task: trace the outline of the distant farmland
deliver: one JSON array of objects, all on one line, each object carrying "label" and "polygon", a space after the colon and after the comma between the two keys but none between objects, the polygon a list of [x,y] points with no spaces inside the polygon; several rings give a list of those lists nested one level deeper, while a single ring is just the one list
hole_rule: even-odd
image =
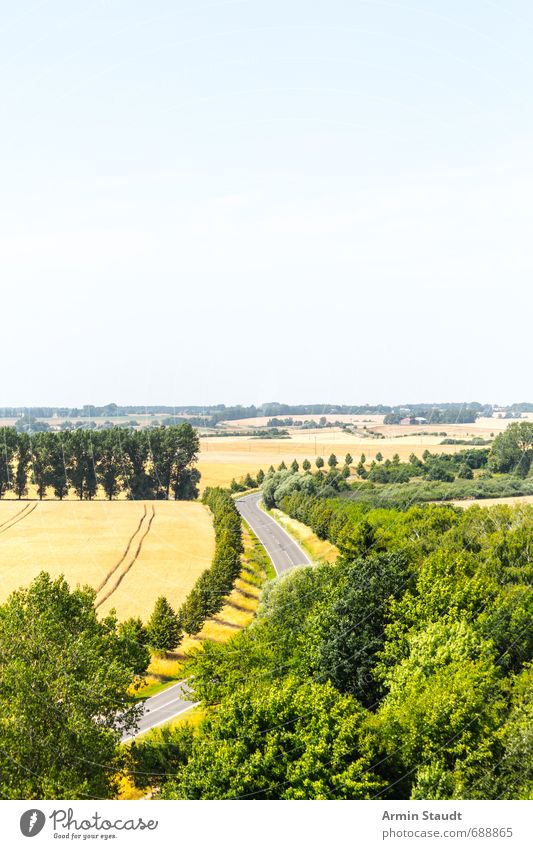
[{"label": "distant farmland", "polygon": [[175,608],[179,607],[203,570],[209,567],[214,551],[214,534],[209,510],[199,503],[166,501],[123,501],[119,502],[55,501],[32,502],[0,501],[0,602],[21,585],[27,585],[38,572],[45,570],[53,576],[63,573],[71,586],[88,584],[98,591],[96,603],[102,615],[114,607],[120,620],[137,615],[147,620],[157,596],[164,594]]},{"label": "distant farmland", "polygon": [[[250,436],[201,438],[198,468],[202,476],[199,487],[203,490],[207,486],[227,486],[233,478],[239,479],[247,473],[255,474],[261,467],[265,473],[271,464],[276,468],[283,460],[288,466],[294,458],[300,463],[306,458],[313,462],[319,454],[326,462],[331,452],[336,455],[341,465],[349,452],[357,463],[363,452],[369,463],[379,451],[385,459],[391,459],[397,453],[402,461],[407,461],[410,454],[415,452],[420,458],[426,449],[433,453],[453,453],[458,450],[464,449],[465,445],[441,445],[443,435],[425,435],[419,431],[439,431],[468,439],[475,435],[489,435],[484,431],[480,434],[473,425],[454,426],[446,425],[438,426],[430,425],[423,427],[394,427],[394,434],[383,438],[366,437],[344,431],[339,428],[327,428],[305,431],[289,428],[290,439],[261,439]],[[385,433],[387,428],[383,426],[378,428]]]}]

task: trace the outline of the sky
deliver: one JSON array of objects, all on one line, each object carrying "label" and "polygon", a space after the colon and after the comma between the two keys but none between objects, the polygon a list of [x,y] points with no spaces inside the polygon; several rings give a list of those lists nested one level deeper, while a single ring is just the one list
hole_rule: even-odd
[{"label": "sky", "polygon": [[533,399],[531,380],[533,181],[533,5],[527,0],[245,0],[223,2],[199,0],[52,0],[0,2],[0,323],[4,354],[0,377],[0,405],[163,404],[261,403],[266,401],[362,404],[477,400],[498,403]]}]

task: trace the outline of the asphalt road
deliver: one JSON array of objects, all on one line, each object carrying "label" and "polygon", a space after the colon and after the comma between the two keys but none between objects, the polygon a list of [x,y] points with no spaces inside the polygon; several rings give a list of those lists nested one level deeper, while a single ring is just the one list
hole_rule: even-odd
[{"label": "asphalt road", "polygon": [[144,703],[144,712],[139,722],[138,729],[134,735],[128,734],[123,735],[121,742],[125,742],[147,731],[172,719],[195,706],[193,702],[187,701],[186,694],[190,691],[187,683],[183,681],[176,684],[147,699]]},{"label": "asphalt road", "polygon": [[282,574],[294,566],[309,564],[310,560],[303,550],[294,540],[272,517],[258,506],[263,494],[259,492],[238,499],[235,504],[239,512],[263,545],[271,560],[277,575]]},{"label": "asphalt road", "polygon": [[[310,563],[308,556],[280,525],[269,515],[258,507],[262,493],[255,493],[236,500],[236,507],[266,550],[272,562],[277,575],[280,575],[296,565],[304,565]],[[144,712],[139,722],[138,731],[133,735],[124,735],[121,742],[125,742],[147,731],[172,719],[195,706],[195,703],[186,700],[186,695],[189,690],[187,683],[182,681],[147,699],[144,703]]]}]

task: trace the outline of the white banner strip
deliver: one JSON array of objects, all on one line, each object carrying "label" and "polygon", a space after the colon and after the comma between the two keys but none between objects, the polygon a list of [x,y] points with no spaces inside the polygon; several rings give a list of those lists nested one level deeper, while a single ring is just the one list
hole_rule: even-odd
[{"label": "white banner strip", "polygon": [[273,802],[179,801],[101,801],[46,802],[2,801],[1,805],[2,845],[8,848],[22,846],[49,847],[68,843],[130,847],[194,847],[198,849],[238,849],[242,847],[268,847],[272,849],[327,849],[340,846],[361,849],[377,847],[412,847],[418,849],[429,847],[495,847],[521,849],[531,846],[531,802],[504,801],[436,802],[331,801]]}]

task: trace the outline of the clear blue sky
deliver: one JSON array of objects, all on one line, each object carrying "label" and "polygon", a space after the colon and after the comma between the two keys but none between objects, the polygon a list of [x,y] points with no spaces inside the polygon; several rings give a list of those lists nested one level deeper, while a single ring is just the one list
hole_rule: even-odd
[{"label": "clear blue sky", "polygon": [[0,3],[0,256],[3,359],[0,405],[21,404],[260,402],[266,400],[361,403],[474,399],[503,402],[533,397],[531,385],[533,136],[532,130],[533,4],[524,0],[296,0],[248,2],[82,0]]}]

